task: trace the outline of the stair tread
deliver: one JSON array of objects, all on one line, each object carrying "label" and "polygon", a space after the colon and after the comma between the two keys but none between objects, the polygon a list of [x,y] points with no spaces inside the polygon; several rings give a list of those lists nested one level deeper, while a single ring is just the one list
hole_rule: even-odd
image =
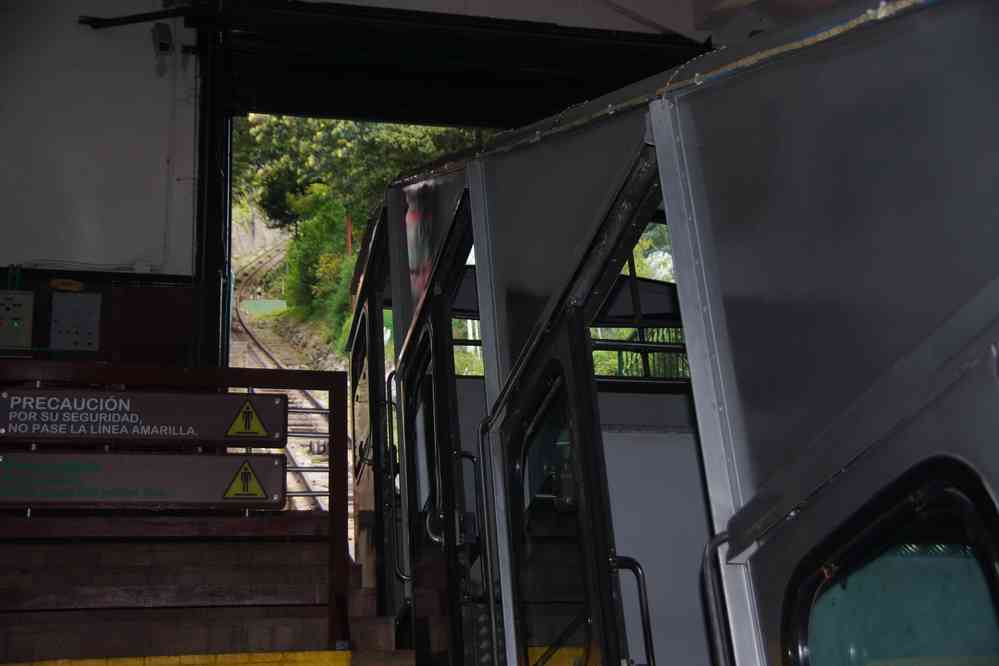
[{"label": "stair tread", "polygon": [[411,650],[396,650],[392,651],[378,650],[360,650],[352,652],[351,659],[352,666],[402,666],[415,664],[415,652]]}]

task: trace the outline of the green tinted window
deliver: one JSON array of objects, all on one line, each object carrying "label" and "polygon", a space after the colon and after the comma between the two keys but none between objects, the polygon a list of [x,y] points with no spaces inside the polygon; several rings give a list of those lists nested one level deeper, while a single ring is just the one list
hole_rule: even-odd
[{"label": "green tinted window", "polygon": [[920,541],[908,543],[897,543],[849,572],[832,574],[832,581],[821,589],[811,609],[808,626],[807,656],[809,666],[980,666],[999,664],[999,625],[986,575],[972,548],[966,543]]}]

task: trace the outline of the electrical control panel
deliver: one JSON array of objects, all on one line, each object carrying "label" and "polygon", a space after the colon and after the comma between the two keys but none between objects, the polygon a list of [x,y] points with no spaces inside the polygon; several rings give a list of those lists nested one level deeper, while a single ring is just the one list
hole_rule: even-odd
[{"label": "electrical control panel", "polygon": [[29,291],[0,290],[0,355],[5,351],[30,349],[32,345],[32,328],[34,309],[34,293]]},{"label": "electrical control panel", "polygon": [[50,343],[50,350],[57,351],[95,352],[100,348],[101,293],[88,292],[63,292],[57,291],[52,293]]}]

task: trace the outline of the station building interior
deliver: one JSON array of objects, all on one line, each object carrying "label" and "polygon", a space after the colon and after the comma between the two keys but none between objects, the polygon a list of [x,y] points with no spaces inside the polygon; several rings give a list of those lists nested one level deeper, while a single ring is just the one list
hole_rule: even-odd
[{"label": "station building interior", "polygon": [[[977,666],[999,663],[999,523],[994,498],[999,296],[993,250],[999,231],[993,184],[999,159],[996,122],[999,6],[988,0],[347,0],[7,0],[0,3],[0,230],[0,532],[0,664],[139,666],[222,664],[482,665]],[[484,139],[388,177],[365,220],[344,223],[352,270],[340,272],[349,312],[332,339],[287,332],[252,310],[287,282],[289,249],[304,230],[239,232],[235,189],[240,124],[259,116],[458,129]]]}]

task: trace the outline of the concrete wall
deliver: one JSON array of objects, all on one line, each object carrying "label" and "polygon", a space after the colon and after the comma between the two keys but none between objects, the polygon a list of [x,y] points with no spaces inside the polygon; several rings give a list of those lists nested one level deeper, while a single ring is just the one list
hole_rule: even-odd
[{"label": "concrete wall", "polygon": [[188,275],[193,271],[195,197],[196,57],[181,54],[181,46],[195,44],[194,33],[183,29],[182,20],[171,21],[175,47],[173,54],[158,58],[154,52],[150,23],[98,31],[76,23],[79,15],[111,16],[162,9],[158,0],[8,0],[0,6],[0,182],[2,238],[0,242],[0,263],[51,268],[131,271]]}]

